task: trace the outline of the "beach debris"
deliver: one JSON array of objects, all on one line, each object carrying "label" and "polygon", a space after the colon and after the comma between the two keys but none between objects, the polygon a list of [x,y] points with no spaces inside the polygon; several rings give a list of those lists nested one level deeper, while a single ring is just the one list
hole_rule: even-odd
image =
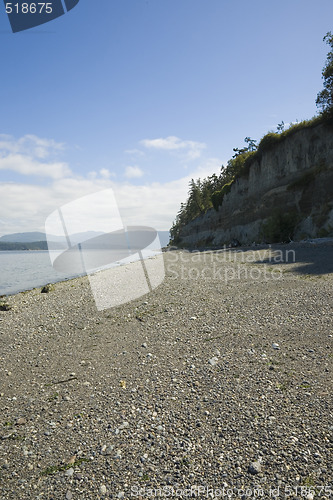
[{"label": "beach debris", "polygon": [[50,383],[53,385],[66,383],[74,380],[77,380],[78,377],[70,375],[70,378],[62,380],[57,381]]},{"label": "beach debris", "polygon": [[196,320],[198,318],[195,316],[193,316],[188,319],[192,320]]},{"label": "beach debris", "polygon": [[147,344],[145,341],[142,345],[141,343],[141,347],[146,348],[147,348]]},{"label": "beach debris", "polygon": [[272,344],[272,348],[276,350],[279,350],[280,348],[279,344],[278,344],[274,342]]},{"label": "beach debris", "polygon": [[5,302],[1,301],[0,302],[0,311],[7,311],[11,310],[12,306],[9,304]]},{"label": "beach debris", "polygon": [[216,356],[212,357],[210,360],[209,358],[209,363],[210,365],[215,366],[218,362],[218,358]]},{"label": "beach debris", "polygon": [[52,285],[50,284],[46,284],[46,285],[42,287],[41,292],[42,293],[49,293],[52,289]]},{"label": "beach debris", "polygon": [[124,380],[120,380],[120,386],[121,388],[126,389],[126,381]]}]

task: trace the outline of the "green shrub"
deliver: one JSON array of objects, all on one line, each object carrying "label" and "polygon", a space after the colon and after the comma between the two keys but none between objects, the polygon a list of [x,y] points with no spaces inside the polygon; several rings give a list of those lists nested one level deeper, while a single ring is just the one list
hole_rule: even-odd
[{"label": "green shrub", "polygon": [[262,226],[262,236],[266,242],[271,243],[283,243],[288,242],[293,239],[295,230],[297,224],[299,219],[298,215],[292,212],[285,213],[277,212],[270,217]]},{"label": "green shrub", "polygon": [[222,187],[221,191],[223,194],[224,195],[228,194],[231,190],[232,185],[234,181],[232,181],[226,184]]},{"label": "green shrub", "polygon": [[220,191],[216,191],[212,194],[211,198],[214,209],[217,211],[219,210],[219,206],[221,206],[223,201],[224,194],[223,194],[222,190],[218,190]]},{"label": "green shrub", "polygon": [[269,132],[262,138],[259,144],[258,151],[260,152],[267,151],[271,149],[277,145],[281,140],[283,134],[273,133],[275,132]]},{"label": "green shrub", "polygon": [[250,168],[254,161],[259,161],[261,157],[261,152],[257,151],[253,151],[255,152],[251,152],[245,159],[242,170],[240,174],[240,177],[245,177],[249,175]]},{"label": "green shrub", "polygon": [[221,190],[216,191],[211,195],[211,199],[214,209],[217,211],[222,204],[224,196],[230,192],[231,191],[231,187],[234,181],[233,180],[223,186]]}]

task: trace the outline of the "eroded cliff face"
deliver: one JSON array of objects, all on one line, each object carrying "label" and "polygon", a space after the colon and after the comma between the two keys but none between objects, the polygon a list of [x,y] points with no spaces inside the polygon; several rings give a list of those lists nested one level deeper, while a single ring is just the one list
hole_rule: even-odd
[{"label": "eroded cliff face", "polygon": [[308,237],[333,236],[333,129],[324,125],[301,130],[288,137],[270,150],[263,153],[260,160],[252,162],[248,176],[238,179],[232,186],[230,193],[226,194],[218,211],[211,209],[184,227],[181,232],[181,242],[192,246],[219,245],[227,244],[236,239],[243,244],[263,241],[263,228],[272,215],[279,213],[297,214],[297,223],[293,239],[302,239]]}]

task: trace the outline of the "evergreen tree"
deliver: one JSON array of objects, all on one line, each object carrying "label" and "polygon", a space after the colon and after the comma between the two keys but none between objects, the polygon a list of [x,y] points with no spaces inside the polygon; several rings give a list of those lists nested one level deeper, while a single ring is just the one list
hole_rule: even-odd
[{"label": "evergreen tree", "polygon": [[324,113],[333,111],[333,36],[331,32],[328,32],[325,36],[323,40],[329,45],[331,49],[327,55],[327,59],[325,67],[323,68],[322,75],[324,82],[324,89],[317,94],[316,104],[322,111]]}]

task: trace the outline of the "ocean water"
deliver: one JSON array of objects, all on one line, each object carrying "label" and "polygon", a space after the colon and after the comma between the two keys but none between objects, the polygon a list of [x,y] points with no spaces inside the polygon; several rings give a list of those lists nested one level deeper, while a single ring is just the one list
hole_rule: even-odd
[{"label": "ocean water", "polygon": [[[0,295],[9,295],[34,288],[40,287],[48,283],[53,283],[76,277],[83,274],[66,274],[56,271],[52,266],[48,251],[0,251]],[[117,262],[107,267],[114,267],[138,260],[138,255],[136,254],[120,262],[122,263]],[[145,257],[149,258],[161,252],[151,250],[146,250]]]}]

